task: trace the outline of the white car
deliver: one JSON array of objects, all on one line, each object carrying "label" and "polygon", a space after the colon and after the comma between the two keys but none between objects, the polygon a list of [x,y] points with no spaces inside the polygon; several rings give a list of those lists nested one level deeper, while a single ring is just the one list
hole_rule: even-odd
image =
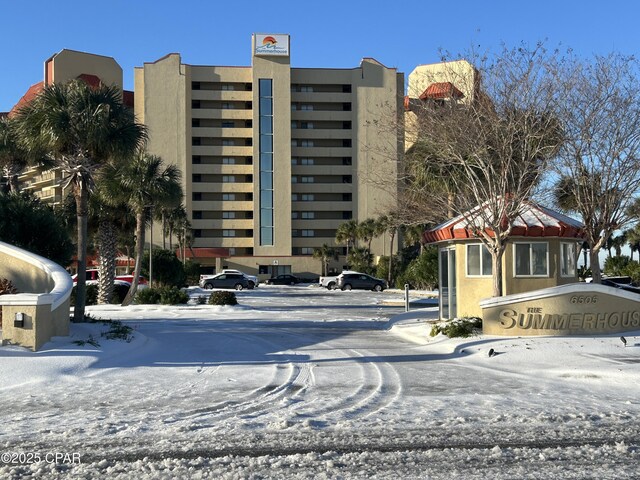
[{"label": "white car", "polygon": [[205,283],[207,279],[210,279],[217,275],[225,273],[234,274],[239,274],[245,277],[248,281],[252,289],[253,288],[258,287],[259,281],[258,277],[256,276],[249,275],[245,273],[235,269],[224,269],[217,274],[205,275],[200,275],[199,287],[203,288]]}]

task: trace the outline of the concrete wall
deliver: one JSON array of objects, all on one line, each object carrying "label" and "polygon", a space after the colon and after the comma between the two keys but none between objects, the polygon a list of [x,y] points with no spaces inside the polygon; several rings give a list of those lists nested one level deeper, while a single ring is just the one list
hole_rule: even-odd
[{"label": "concrete wall", "polygon": [[637,294],[606,286],[592,284],[578,283],[490,299],[481,302],[484,334],[513,336],[532,335],[582,335],[615,333],[638,330],[640,326],[640,302]]},{"label": "concrete wall", "polygon": [[[0,241],[0,278],[8,278],[21,293],[13,295],[0,295],[0,304],[3,316],[2,339],[3,344],[7,343],[20,345],[36,351],[53,336],[68,336],[70,312],[69,299],[73,285],[70,275],[60,266],[44,258]],[[24,325],[20,327],[13,326],[16,313],[24,314]]]}]

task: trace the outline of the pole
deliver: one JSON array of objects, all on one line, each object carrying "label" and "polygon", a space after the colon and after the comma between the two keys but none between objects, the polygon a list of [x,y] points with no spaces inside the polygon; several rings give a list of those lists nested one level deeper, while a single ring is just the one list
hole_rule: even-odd
[{"label": "pole", "polygon": [[405,292],[405,312],[409,312],[410,309],[409,304],[409,284],[405,284],[404,286]]},{"label": "pole", "polygon": [[149,258],[149,286],[151,287],[152,286],[153,274],[152,264],[153,264],[152,260],[153,242],[153,208],[151,205],[150,210],[150,235]]}]

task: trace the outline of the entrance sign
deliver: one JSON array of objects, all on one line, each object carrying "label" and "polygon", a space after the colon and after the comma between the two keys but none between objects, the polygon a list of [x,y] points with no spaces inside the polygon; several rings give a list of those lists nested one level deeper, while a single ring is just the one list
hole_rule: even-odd
[{"label": "entrance sign", "polygon": [[289,56],[289,35],[285,34],[255,34],[255,55],[270,56]]},{"label": "entrance sign", "polygon": [[616,333],[636,330],[640,330],[640,295],[615,288],[596,284],[575,283],[525,293],[487,299],[480,302],[483,319],[483,333],[493,335],[518,336],[545,335],[583,335]]}]

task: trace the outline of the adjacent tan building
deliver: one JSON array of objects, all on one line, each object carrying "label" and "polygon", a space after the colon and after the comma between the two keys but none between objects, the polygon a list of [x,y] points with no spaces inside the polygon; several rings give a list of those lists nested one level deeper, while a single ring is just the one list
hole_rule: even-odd
[{"label": "adjacent tan building", "polygon": [[[351,219],[359,221],[377,217],[394,205],[397,185],[397,163],[403,149],[402,139],[394,128],[402,118],[404,75],[370,58],[363,59],[359,67],[349,69],[313,68],[291,68],[291,41],[288,35],[256,34],[252,37],[251,66],[242,67],[189,65],[183,63],[179,54],[171,54],[135,69],[135,110],[139,120],[149,127],[149,151],[178,166],[183,173],[186,208],[193,228],[195,257],[210,268],[235,267],[265,277],[273,273],[320,273],[321,263],[312,257],[313,248],[327,244],[335,247],[335,233],[340,224]],[[389,254],[382,238],[371,245],[375,255]],[[344,255],[331,266],[340,270],[346,262]],[[228,255],[207,253],[219,247],[228,249]]]}]

